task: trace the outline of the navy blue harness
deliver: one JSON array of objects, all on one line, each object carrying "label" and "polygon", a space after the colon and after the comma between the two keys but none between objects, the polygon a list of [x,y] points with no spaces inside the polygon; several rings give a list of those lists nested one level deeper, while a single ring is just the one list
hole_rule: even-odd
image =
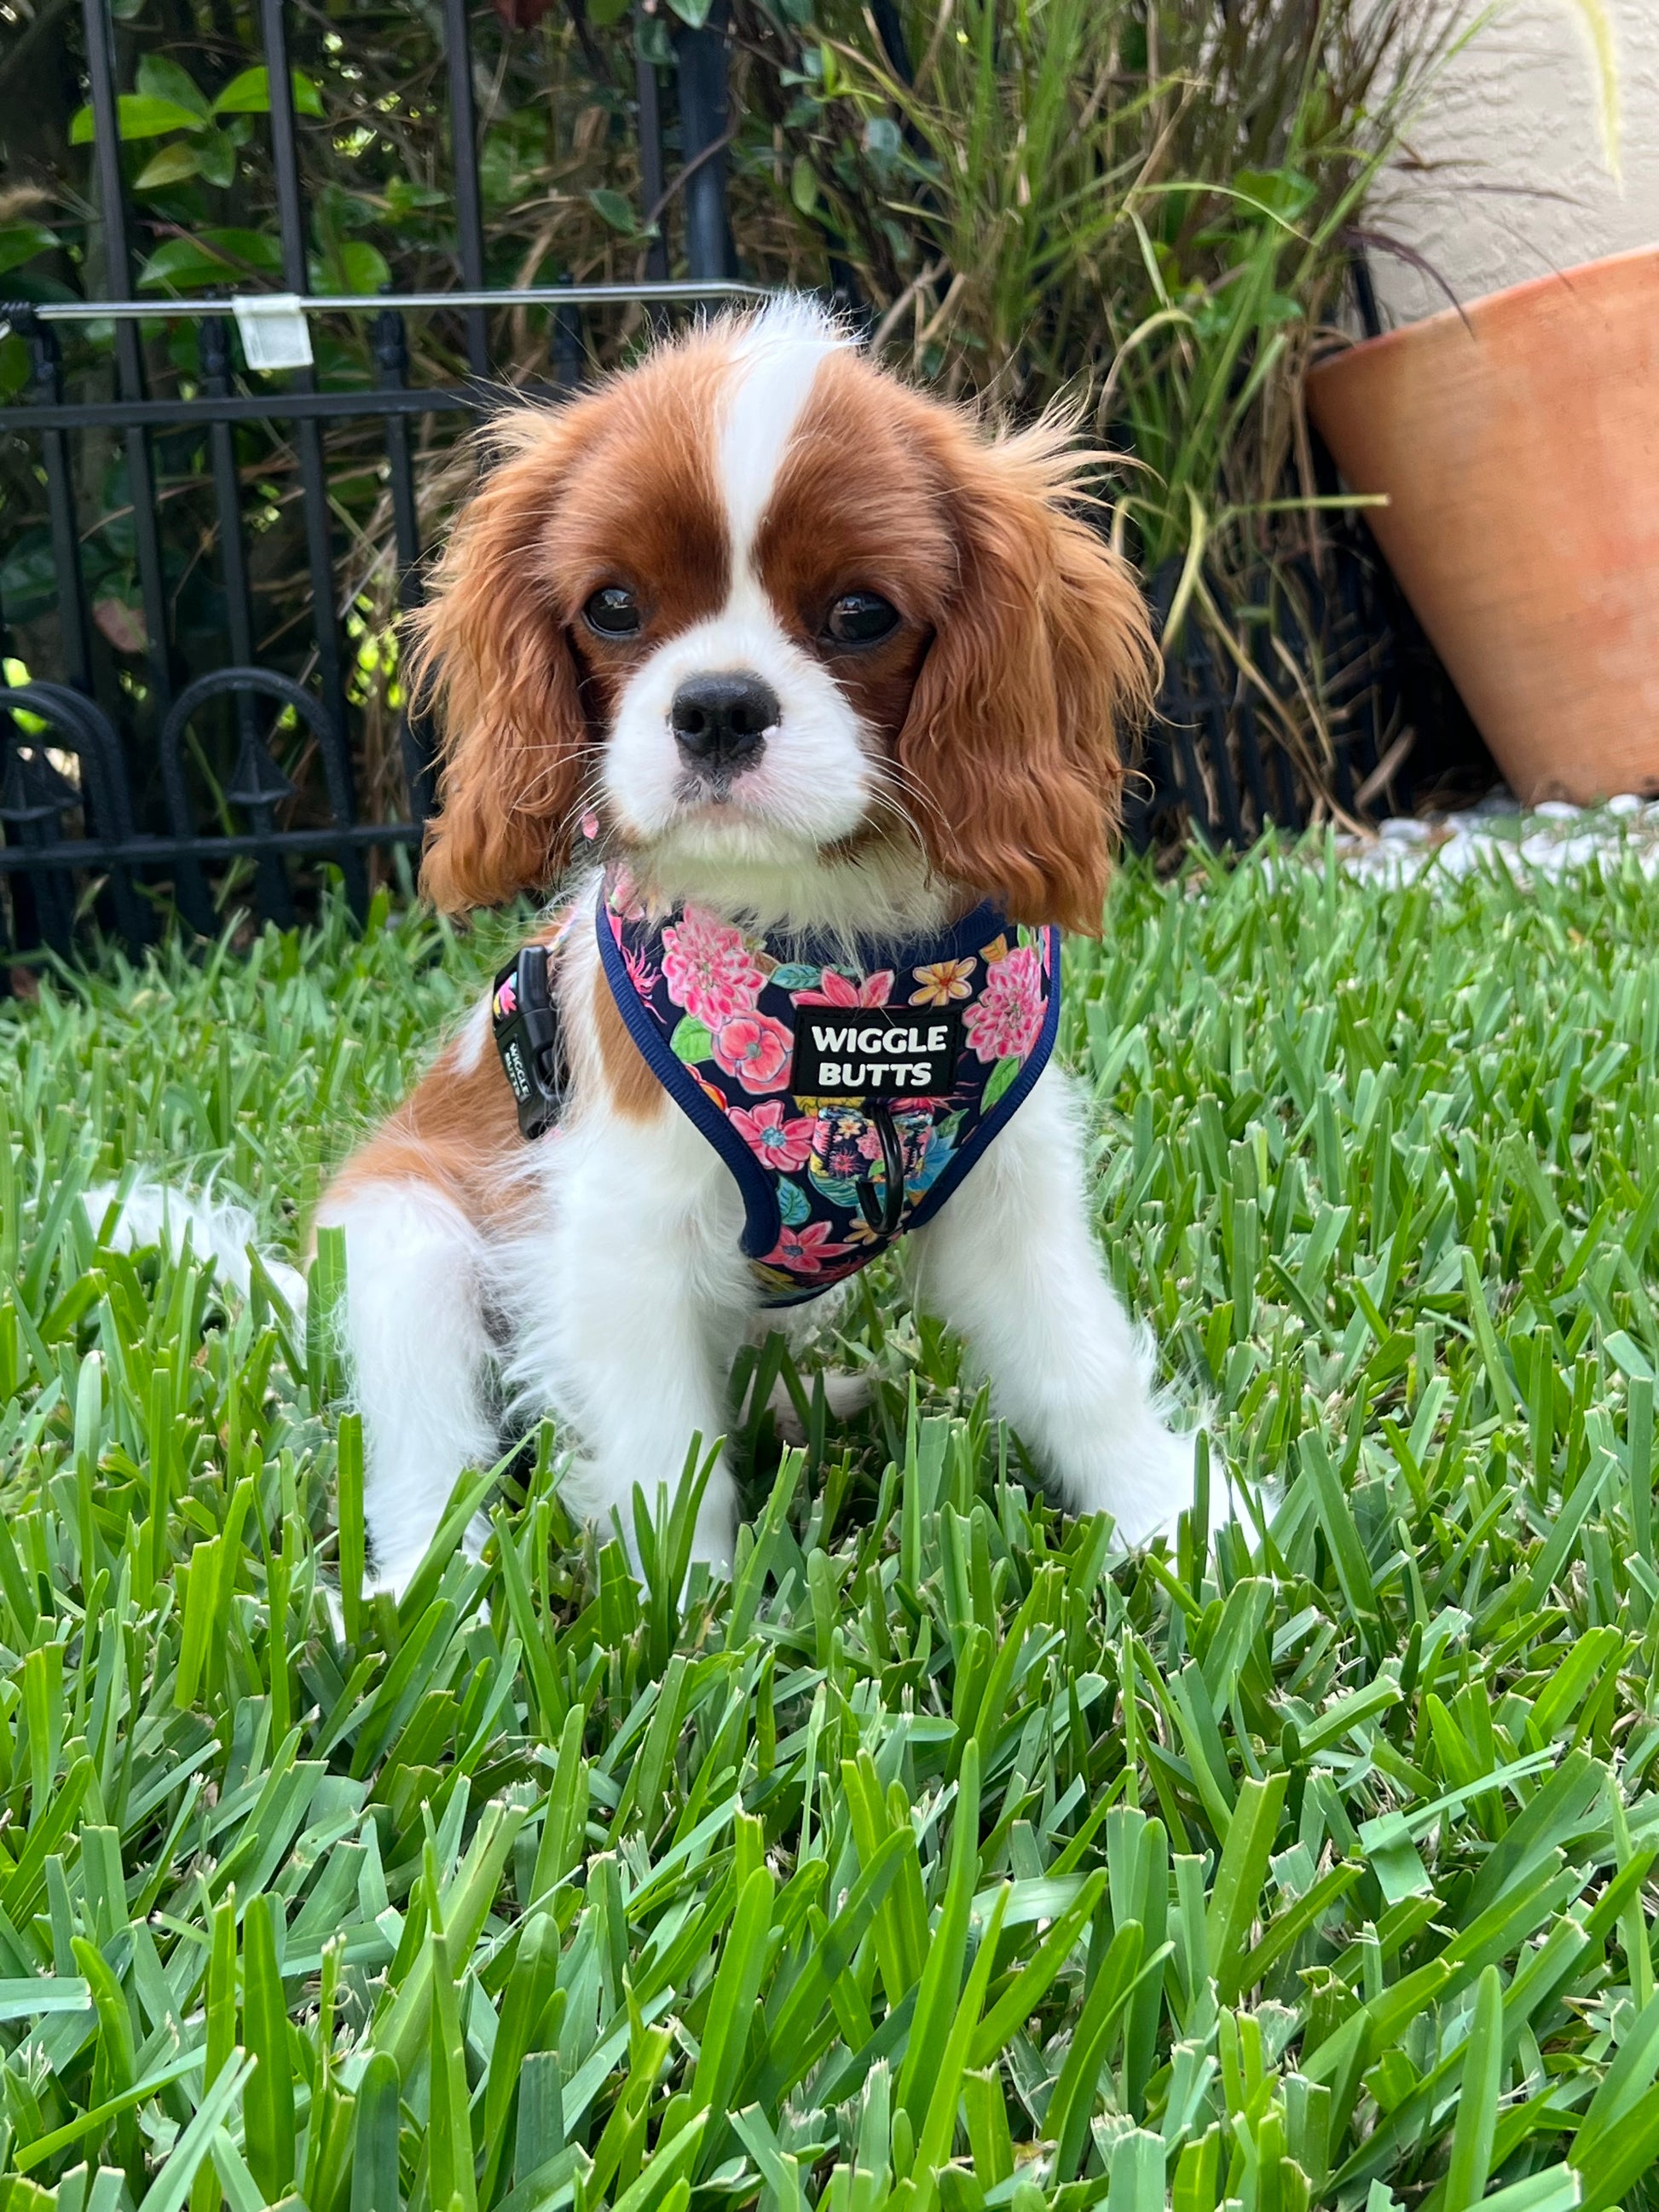
[{"label": "navy blue harness", "polygon": [[870,948],[860,967],[847,966],[833,947],[793,937],[779,945],[693,905],[654,919],[637,902],[625,871],[612,867],[597,906],[598,941],[604,969],[629,1032],[672,1097],[714,1146],[736,1178],[746,1210],[742,1243],[768,1306],[799,1303],[822,1293],[935,1213],[1029,1093],[1053,1049],[1059,1014],[1060,932],[1014,924],[988,902],[937,937]]}]

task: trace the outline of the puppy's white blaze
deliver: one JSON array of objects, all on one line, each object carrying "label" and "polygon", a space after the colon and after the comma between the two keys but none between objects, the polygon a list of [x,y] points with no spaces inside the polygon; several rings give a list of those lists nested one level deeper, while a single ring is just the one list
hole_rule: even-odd
[{"label": "puppy's white blaze", "polygon": [[[853,835],[863,821],[874,792],[874,776],[860,717],[827,672],[791,639],[753,567],[753,543],[823,361],[850,343],[843,329],[815,302],[799,296],[779,299],[732,337],[714,433],[715,471],[728,527],[732,580],[724,607],[654,652],[623,689],[604,755],[604,787],[619,825],[653,847],[654,872],[666,875],[698,859],[734,867],[811,866],[822,848]],[[719,805],[686,785],[686,765],[672,735],[671,708],[677,688],[696,674],[742,670],[763,679],[779,701],[778,724],[767,732],[763,759],[737,779]]]},{"label": "puppy's white blaze", "polygon": [[769,305],[742,333],[734,348],[724,399],[717,472],[731,534],[735,590],[744,580],[756,534],[797,424],[810,398],[819,370],[827,357],[848,345],[847,335],[816,301],[799,295],[787,295]]}]

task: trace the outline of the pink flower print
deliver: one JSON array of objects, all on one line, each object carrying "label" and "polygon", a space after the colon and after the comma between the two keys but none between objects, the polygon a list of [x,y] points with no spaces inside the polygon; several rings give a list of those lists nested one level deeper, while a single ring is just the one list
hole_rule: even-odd
[{"label": "pink flower print", "polygon": [[849,1248],[843,1243],[829,1242],[833,1224],[821,1221],[810,1223],[799,1228],[785,1227],[775,1247],[767,1255],[765,1262],[799,1275],[815,1275],[822,1272],[824,1262],[844,1257]]},{"label": "pink flower print", "polygon": [[856,984],[831,967],[822,969],[822,990],[802,989],[791,994],[794,1004],[861,1007],[884,1007],[893,984],[893,970],[880,971]]},{"label": "pink flower print", "polygon": [[942,960],[914,968],[912,975],[920,987],[910,994],[910,1004],[943,1006],[970,996],[971,978],[978,963],[972,956],[964,957]]},{"label": "pink flower print", "polygon": [[879,1134],[867,1117],[853,1108],[830,1107],[822,1111],[816,1121],[813,1145],[816,1176],[833,1182],[845,1182],[860,1177],[870,1162],[880,1155]]},{"label": "pink flower print", "polygon": [[647,1000],[658,980],[657,973],[642,952],[624,944],[621,948],[626,969],[635,989],[642,999]]},{"label": "pink flower print", "polygon": [[817,1122],[810,1117],[787,1117],[781,1103],[774,1099],[750,1109],[732,1109],[728,1116],[731,1124],[768,1169],[789,1172],[804,1165],[811,1155]]},{"label": "pink flower print", "polygon": [[665,927],[662,932],[663,968],[672,1000],[714,1030],[734,1015],[751,1012],[765,980],[740,930],[706,910],[688,905],[678,924]]},{"label": "pink flower print", "polygon": [[1042,1024],[1042,994],[1041,965],[1036,947],[1014,948],[989,967],[982,994],[965,1013],[964,1024],[969,1042],[981,1062],[990,1063],[1009,1057],[1024,1058],[1035,1046]]},{"label": "pink flower print", "polygon": [[778,1090],[790,1061],[793,1038],[790,1030],[774,1018],[744,1012],[726,1018],[714,1032],[714,1059],[726,1073],[736,1077],[747,1091],[760,1094]]}]

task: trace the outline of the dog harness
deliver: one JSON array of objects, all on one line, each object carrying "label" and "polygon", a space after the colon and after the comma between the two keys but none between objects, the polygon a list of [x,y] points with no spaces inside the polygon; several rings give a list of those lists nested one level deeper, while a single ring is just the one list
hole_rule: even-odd
[{"label": "dog harness", "polygon": [[805,1302],[845,1278],[937,1212],[1029,1093],[1051,1054],[1059,1018],[1059,931],[1015,925],[988,902],[939,936],[871,949],[860,967],[848,966],[834,947],[794,935],[775,943],[692,904],[653,919],[637,901],[625,870],[611,869],[596,908],[602,966],[626,1026],[655,1075],[732,1170],[745,1204],[742,1245],[768,1306]]}]

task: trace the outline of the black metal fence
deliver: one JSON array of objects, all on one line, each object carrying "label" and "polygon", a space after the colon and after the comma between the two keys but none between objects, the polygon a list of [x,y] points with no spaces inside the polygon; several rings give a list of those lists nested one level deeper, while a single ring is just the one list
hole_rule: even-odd
[{"label": "black metal fence", "polygon": [[[361,820],[354,786],[349,712],[339,645],[323,422],[372,421],[381,428],[403,609],[418,601],[422,555],[410,422],[425,416],[482,416],[507,396],[489,385],[408,387],[405,315],[415,311],[482,314],[491,306],[545,303],[554,311],[549,391],[569,386],[581,372],[580,312],[587,303],[682,302],[738,295],[749,289],[724,279],[674,284],[545,288],[505,295],[482,290],[373,300],[333,297],[307,299],[307,312],[371,313],[379,387],[319,392],[309,372],[295,371],[289,391],[253,394],[232,388],[229,319],[199,303],[100,302],[79,306],[0,307],[30,344],[34,370],[31,403],[6,411],[3,426],[38,439],[48,501],[64,672],[69,679],[1,686],[0,875],[9,879],[13,946],[70,950],[78,902],[91,878],[108,878],[98,896],[105,921],[135,944],[149,934],[140,882],[167,880],[186,919],[204,932],[217,927],[206,867],[244,855],[254,860],[259,909],[283,927],[295,918],[286,859],[320,854],[337,860],[354,906],[367,902],[364,848],[417,846],[434,798],[428,732],[418,718],[404,726],[407,812],[401,819]],[[77,432],[118,428],[125,441],[148,642],[148,701],[157,727],[153,763],[137,761],[134,727],[121,728],[96,694],[70,441]],[[315,691],[257,661],[233,424],[257,421],[291,424],[300,461],[314,633]],[[174,690],[162,553],[150,468],[152,435],[174,427],[205,430],[210,453],[230,662]],[[159,315],[199,319],[205,390],[200,398],[64,402],[53,325],[66,319],[114,319],[118,332]],[[320,769],[326,820],[281,828],[277,811],[298,794],[258,725],[262,701],[304,726]],[[191,726],[205,708],[228,700],[235,713],[234,763],[214,795],[220,816],[246,823],[206,831],[189,770]],[[141,824],[142,794],[159,781],[161,821]]]},{"label": "black metal fence", "polygon": [[[145,888],[165,884],[196,927],[217,926],[210,876],[232,860],[251,862],[260,911],[285,925],[295,914],[290,861],[319,855],[336,863],[355,905],[366,901],[368,850],[417,846],[434,799],[428,737],[417,720],[404,727],[404,805],[396,819],[364,819],[354,787],[353,702],[341,637],[338,538],[332,517],[325,427],[370,425],[390,505],[400,607],[419,599],[421,553],[414,431],[434,417],[479,418],[509,395],[491,379],[490,309],[545,308],[550,334],[543,391],[568,389],[585,369],[584,313],[642,302],[656,308],[740,295],[725,203],[726,52],[721,5],[675,38],[686,282],[669,283],[662,244],[652,246],[641,283],[488,289],[466,0],[441,0],[460,289],[428,294],[313,295],[307,286],[307,218],[283,0],[258,0],[284,292],[299,296],[305,316],[368,318],[376,382],[349,390],[324,390],[309,368],[258,380],[238,362],[231,301],[133,300],[129,212],[121,166],[115,35],[108,0],[82,0],[106,300],[0,304],[0,321],[27,341],[32,375],[25,400],[0,410],[0,434],[28,440],[48,518],[58,662],[49,678],[0,685],[0,906],[12,952],[44,945],[67,953],[85,908],[133,945],[148,939],[155,908]],[[307,683],[274,669],[258,649],[247,546],[248,489],[234,442],[238,425],[279,426],[296,459],[309,590]],[[114,683],[89,613],[76,442],[97,435],[117,441],[124,466],[144,643],[139,670]],[[225,664],[180,684],[164,513],[158,495],[157,441],[183,437],[210,491]],[[409,317],[460,318],[469,381],[410,388]],[[59,333],[76,324],[113,325],[113,391],[107,398],[66,397]],[[185,396],[149,395],[140,325],[192,325],[199,374]],[[639,63],[640,177],[647,210],[663,199],[665,161],[656,68]],[[271,748],[276,725],[296,735],[310,788],[303,795]],[[216,721],[222,743],[211,760],[198,739],[203,720]],[[0,657],[9,649],[0,602]]]},{"label": "black metal fence", "polygon": [[[226,868],[238,866],[237,894],[284,926],[296,915],[295,862],[332,861],[356,905],[367,900],[371,854],[417,846],[434,799],[431,749],[419,721],[402,726],[402,790],[365,808],[353,781],[362,710],[342,630],[342,551],[325,435],[356,434],[354,466],[374,468],[384,489],[397,570],[393,602],[406,610],[421,592],[420,467],[444,460],[449,441],[416,453],[423,426],[476,417],[507,396],[492,382],[491,311],[535,308],[548,318],[542,390],[568,389],[585,371],[585,315],[741,295],[724,194],[726,54],[724,0],[674,40],[680,168],[666,191],[658,70],[641,58],[636,107],[642,214],[678,192],[687,279],[671,283],[661,240],[651,244],[640,283],[489,289],[466,0],[441,0],[459,289],[373,297],[307,294],[307,217],[283,0],[259,0],[283,286],[313,320],[367,319],[372,380],[335,390],[304,368],[260,377],[239,362],[232,300],[135,301],[118,119],[117,55],[109,0],[82,0],[106,299],[0,305],[0,320],[27,341],[32,378],[23,402],[0,410],[0,434],[27,441],[49,538],[56,662],[49,677],[0,687],[0,907],[10,953],[70,949],[86,913],[134,945],[149,937],[160,885],[200,930],[216,927]],[[1340,533],[1331,557],[1308,574],[1298,608],[1274,612],[1278,651],[1265,686],[1249,659],[1227,663],[1194,627],[1171,660],[1163,712],[1130,811],[1129,834],[1142,843],[1173,823],[1218,843],[1245,842],[1268,822],[1298,827],[1320,776],[1301,777],[1273,732],[1274,686],[1323,698],[1333,714],[1322,780],[1352,806],[1389,766],[1400,714],[1389,651],[1395,622],[1361,536]],[[237,441],[254,424],[283,440],[297,489],[308,597],[298,617],[305,649],[273,655],[255,620],[249,513],[262,497]],[[115,671],[89,609],[78,459],[99,439],[119,457],[139,606],[125,664]],[[216,636],[207,670],[179,649],[175,576],[182,559],[215,570]],[[67,396],[59,333],[89,322],[113,328],[107,396]],[[410,318],[447,318],[470,374],[464,382],[410,384]],[[142,325],[193,331],[192,374],[175,397],[150,393]],[[181,555],[170,489],[183,479],[198,499],[194,545]],[[0,945],[0,990],[11,960]]]}]

